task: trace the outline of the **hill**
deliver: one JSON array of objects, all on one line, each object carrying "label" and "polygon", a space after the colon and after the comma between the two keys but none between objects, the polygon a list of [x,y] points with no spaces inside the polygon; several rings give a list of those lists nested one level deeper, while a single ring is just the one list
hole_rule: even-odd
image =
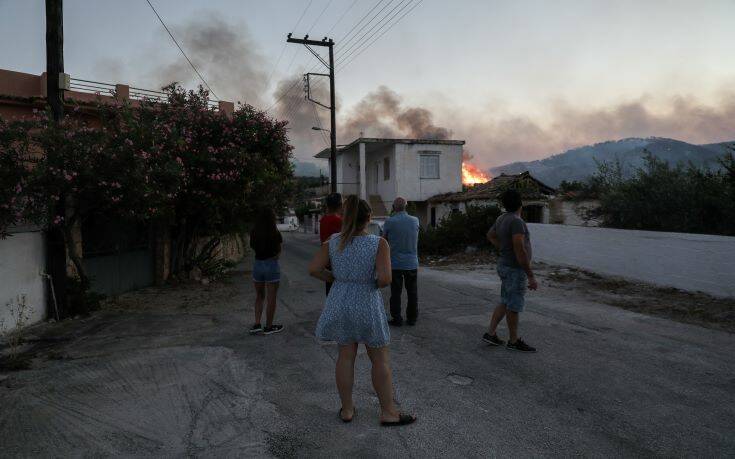
[{"label": "hill", "polygon": [[735,142],[727,142],[703,145],[696,145],[672,139],[651,137],[653,138],[629,138],[616,141],[609,141],[573,149],[541,160],[526,162],[516,162],[489,169],[490,174],[494,176],[504,173],[518,173],[528,170],[532,175],[550,186],[555,187],[563,180],[584,180],[596,172],[600,163],[620,161],[625,174],[630,174],[644,164],[644,150],[672,165],[691,163],[699,167],[715,170],[720,168],[717,159],[729,151],[727,146],[735,146]]},{"label": "hill", "polygon": [[321,175],[329,175],[327,169],[324,164],[316,164],[312,162],[308,161],[302,161],[294,159],[292,163],[294,167],[294,175],[301,177],[319,177],[321,173]]}]

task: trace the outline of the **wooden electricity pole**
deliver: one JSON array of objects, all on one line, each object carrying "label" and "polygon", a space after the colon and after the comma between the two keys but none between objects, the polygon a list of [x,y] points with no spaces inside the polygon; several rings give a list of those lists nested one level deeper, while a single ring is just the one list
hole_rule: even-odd
[{"label": "wooden electricity pole", "polygon": [[[64,112],[64,95],[60,85],[60,77],[64,72],[63,49],[63,0],[46,0],[46,55],[47,101],[50,107],[54,121],[58,123],[62,120]],[[54,295],[48,294],[49,312],[55,306],[52,302],[56,301],[59,310],[63,316],[67,311],[67,263],[66,252],[62,230],[57,225],[46,231],[46,271],[51,277]],[[65,197],[61,196],[54,210],[56,216],[65,217]]]},{"label": "wooden electricity pole", "polygon": [[[291,32],[287,36],[287,42],[292,43],[302,44],[329,70],[329,74],[307,73],[307,91],[309,90],[308,81],[308,75],[314,75],[325,76],[329,77],[330,83],[330,105],[328,106],[310,98],[310,93],[307,93],[307,98],[311,101],[321,106],[330,110],[330,119],[331,123],[330,132],[331,147],[330,158],[330,189],[333,193],[337,191],[337,175],[336,158],[337,154],[336,131],[336,110],[335,97],[334,58],[333,49],[335,44],[333,40],[325,37],[320,41],[316,40],[309,40],[307,35],[302,39],[291,38]],[[315,46],[328,47],[329,51],[329,63],[325,62],[323,58],[309,46]]]},{"label": "wooden electricity pole", "polygon": [[60,75],[64,73],[63,48],[63,0],[46,0],[45,4],[46,8],[46,54],[47,66],[46,70],[47,74],[47,99],[55,121],[60,121],[63,117],[64,108],[63,105],[63,91],[60,87]]}]

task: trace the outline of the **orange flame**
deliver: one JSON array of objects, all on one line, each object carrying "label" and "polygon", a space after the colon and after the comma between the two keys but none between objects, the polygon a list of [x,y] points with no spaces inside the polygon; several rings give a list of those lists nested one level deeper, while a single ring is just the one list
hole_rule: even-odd
[{"label": "orange flame", "polygon": [[484,183],[490,180],[490,177],[485,173],[481,171],[478,167],[466,162],[462,162],[462,183],[466,185],[472,185],[477,184]]}]

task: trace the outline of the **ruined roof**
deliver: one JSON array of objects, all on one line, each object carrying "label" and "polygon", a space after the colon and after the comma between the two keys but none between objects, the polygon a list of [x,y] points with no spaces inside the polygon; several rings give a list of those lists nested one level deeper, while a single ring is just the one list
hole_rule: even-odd
[{"label": "ruined roof", "polygon": [[473,186],[466,191],[451,193],[447,193],[435,196],[429,199],[429,202],[435,203],[442,202],[460,202],[476,200],[493,200],[498,199],[501,193],[506,190],[512,188],[519,191],[524,199],[540,199],[547,198],[555,193],[554,189],[546,185],[534,177],[527,171],[519,174],[502,174],[485,183]]},{"label": "ruined roof", "polygon": [[[397,144],[417,144],[440,145],[465,145],[465,140],[449,140],[427,139],[402,139],[380,138],[367,138],[361,137],[346,145],[338,146],[337,151],[338,155],[345,151],[350,149],[361,143],[372,144],[384,144],[388,145]],[[325,148],[315,155],[315,158],[329,158],[330,152],[330,148]]]}]

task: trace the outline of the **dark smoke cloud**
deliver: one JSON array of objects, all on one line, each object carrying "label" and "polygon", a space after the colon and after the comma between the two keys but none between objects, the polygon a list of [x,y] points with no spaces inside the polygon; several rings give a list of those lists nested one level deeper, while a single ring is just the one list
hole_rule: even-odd
[{"label": "dark smoke cloud", "polygon": [[[215,13],[207,13],[179,26],[173,26],[172,31],[200,72],[220,99],[236,102],[240,101],[259,107],[263,104],[262,96],[266,89],[267,78],[266,61],[258,50],[259,46],[251,37],[245,24],[231,24]],[[200,81],[185,59],[177,53],[176,57],[172,62],[156,65],[153,77],[158,84],[164,85],[174,81],[190,86],[199,85]],[[171,40],[165,36],[166,43]]]},{"label": "dark smoke cloud", "polygon": [[[330,129],[329,112],[309,101],[304,101],[302,74],[280,80],[277,84],[273,97],[277,102],[273,110],[275,118],[288,120],[289,137],[294,148],[294,156],[301,158],[309,158],[327,146],[324,141],[329,142],[329,133],[312,130],[312,127],[319,127],[319,122],[324,129]],[[311,98],[329,106],[329,93],[327,85],[312,81],[311,90]]]},{"label": "dark smoke cloud", "polygon": [[432,112],[424,108],[418,107],[404,107],[399,94],[384,86],[380,86],[378,89],[368,94],[352,108],[343,123],[340,137],[347,141],[357,138],[361,131],[365,137],[398,137],[436,139],[448,139],[452,134],[449,129],[434,125]]},{"label": "dark smoke cloud", "polygon": [[545,122],[525,116],[511,116],[495,113],[491,107],[477,116],[467,115],[451,109],[455,137],[464,139],[475,154],[474,161],[484,167],[496,166],[512,162],[538,159],[573,148],[604,141],[632,137],[666,137],[697,144],[721,142],[735,139],[735,93],[722,95],[718,104],[708,105],[692,97],[675,96],[669,99],[663,109],[654,109],[649,97],[623,102],[613,106],[590,109],[581,109],[564,102],[556,102],[550,108],[548,117],[551,121]]}]

